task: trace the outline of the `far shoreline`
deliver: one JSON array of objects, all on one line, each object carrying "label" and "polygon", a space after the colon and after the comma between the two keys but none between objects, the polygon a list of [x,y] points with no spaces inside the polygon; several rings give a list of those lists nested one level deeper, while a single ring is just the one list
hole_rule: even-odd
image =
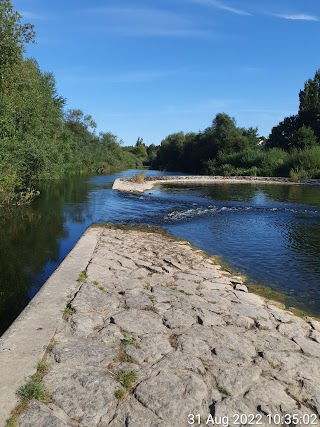
[{"label": "far shoreline", "polygon": [[158,185],[167,184],[199,184],[204,185],[208,184],[223,183],[248,184],[260,184],[305,185],[320,185],[320,179],[309,179],[293,182],[290,178],[280,177],[266,177],[244,176],[196,176],[192,175],[178,176],[144,177],[138,175],[132,178],[119,178],[114,181],[112,188],[114,190],[120,191],[141,193],[152,189]]}]

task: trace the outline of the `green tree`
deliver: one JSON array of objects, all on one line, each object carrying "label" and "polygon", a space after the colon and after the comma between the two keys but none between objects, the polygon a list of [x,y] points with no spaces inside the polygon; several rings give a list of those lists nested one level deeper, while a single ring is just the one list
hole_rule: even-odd
[{"label": "green tree", "polygon": [[184,149],[185,135],[183,132],[179,132],[172,134],[168,135],[163,141],[162,139],[161,145],[158,152],[159,164],[162,169],[166,169],[178,171],[183,167],[182,162]]},{"label": "green tree", "polygon": [[320,111],[320,69],[317,70],[313,79],[310,79],[304,83],[304,89],[300,91],[299,96],[300,103],[299,108],[299,114],[308,111]]},{"label": "green tree", "polygon": [[92,135],[97,126],[96,122],[93,119],[91,115],[86,114],[80,109],[70,109],[65,113],[65,117],[64,119],[66,127],[78,140],[85,144],[95,141],[97,139]]},{"label": "green tree", "polygon": [[10,75],[7,79],[6,86],[3,90],[3,95],[6,101],[6,108],[1,112],[5,112],[7,122],[9,122],[12,130],[14,130],[11,135],[24,140],[29,134],[36,138],[43,139],[47,137],[54,139],[58,136],[61,130],[63,115],[64,98],[58,96],[56,91],[55,80],[51,73],[42,73],[36,61],[31,59],[27,59],[12,66]]},{"label": "green tree", "polygon": [[292,139],[292,145],[294,148],[303,149],[311,147],[317,144],[317,139],[313,130],[311,127],[303,125],[303,126],[298,129],[295,133]]},{"label": "green tree", "polygon": [[[33,25],[21,23],[22,16],[12,8],[11,0],[0,0],[0,205],[9,204],[19,204],[30,201],[37,192],[31,187],[34,180],[93,171],[98,167],[107,172],[128,167],[141,166],[141,160],[132,153],[125,152],[120,146],[117,137],[110,133],[102,133],[99,137],[95,135],[96,125],[91,115],[84,114],[82,110],[76,109],[64,112],[65,100],[57,94],[55,80],[52,73],[42,72],[35,59],[24,59],[25,43],[34,42],[35,36]],[[147,156],[145,146],[141,139],[138,149],[140,157]]]},{"label": "green tree", "polygon": [[[260,138],[258,136],[258,128],[256,127],[249,127],[248,129],[244,129],[242,130],[243,136],[245,136],[247,138],[248,142],[249,145],[253,147],[257,145]],[[264,138],[265,139],[263,136],[262,139]]]},{"label": "green tree", "polygon": [[272,148],[276,147],[287,151],[292,148],[293,139],[296,132],[299,127],[299,118],[296,114],[291,116],[287,117],[281,122],[277,126],[273,127],[267,143],[268,148]]},{"label": "green tree", "polygon": [[320,139],[320,69],[317,70],[313,79],[309,79],[306,83],[305,81],[304,89],[300,91],[299,96],[300,103],[299,108],[299,116],[302,124],[309,126],[313,129],[319,141]]},{"label": "green tree", "polygon": [[157,150],[158,152],[158,146],[157,148],[155,144],[150,144],[147,148],[148,159],[149,163],[153,163],[152,162],[156,156]]},{"label": "green tree", "polygon": [[143,144],[143,138],[139,137],[138,138],[136,143],[136,147],[137,147]]},{"label": "green tree", "polygon": [[249,143],[247,137],[243,135],[243,131],[241,128],[237,128],[235,119],[231,117],[224,113],[218,113],[212,123],[213,135],[214,138],[217,142],[218,150],[227,153],[231,153],[235,151],[240,151],[248,147]]},{"label": "green tree", "polygon": [[22,60],[22,56],[25,51],[25,43],[33,43],[35,40],[35,33],[33,25],[29,23],[22,24],[21,21],[22,17],[18,12],[14,10],[10,0],[1,0],[0,3],[0,79],[2,83],[5,80],[6,74],[14,64]]}]

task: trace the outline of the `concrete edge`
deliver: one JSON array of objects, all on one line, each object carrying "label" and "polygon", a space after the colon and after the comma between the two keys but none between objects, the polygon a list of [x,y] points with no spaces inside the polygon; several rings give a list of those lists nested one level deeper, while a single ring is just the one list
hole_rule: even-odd
[{"label": "concrete edge", "polygon": [[176,177],[166,177],[166,179],[147,180],[142,183],[139,183],[131,181],[127,178],[117,178],[114,182],[112,188],[113,190],[122,191],[142,193],[147,190],[151,190],[156,186],[160,184],[203,184],[203,185],[208,184],[220,183],[255,184],[257,183],[264,184],[300,185],[320,185],[320,180],[312,179],[299,182],[293,182],[288,178],[257,177],[236,177],[208,176],[178,176]]},{"label": "concrete edge", "polygon": [[80,272],[86,269],[99,240],[104,227],[98,226],[91,226],[85,232],[68,255],[45,283],[40,290],[0,339],[0,427],[5,426],[7,420],[18,402],[16,392],[36,370],[38,362],[42,359],[49,344],[59,324],[62,320],[62,314],[67,302],[67,295],[75,291],[78,285],[77,279]]}]

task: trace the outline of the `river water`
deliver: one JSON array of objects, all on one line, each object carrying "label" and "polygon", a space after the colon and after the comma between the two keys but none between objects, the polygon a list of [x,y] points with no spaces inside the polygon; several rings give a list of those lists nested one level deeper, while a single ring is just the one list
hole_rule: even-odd
[{"label": "river water", "polygon": [[[188,240],[195,246],[207,251],[210,255],[219,255],[234,268],[246,274],[251,281],[266,285],[287,295],[290,305],[320,316],[320,187],[253,184],[222,184],[190,186],[166,185],[140,195],[115,192],[111,188],[115,178],[137,174],[136,169],[112,175],[74,178],[41,184],[41,195],[29,206],[0,213],[0,335],[11,324],[69,252],[88,226],[95,222],[105,222],[159,225],[176,235]],[[148,171],[148,175],[156,175],[157,171]],[[166,172],[165,175],[178,175]]]}]

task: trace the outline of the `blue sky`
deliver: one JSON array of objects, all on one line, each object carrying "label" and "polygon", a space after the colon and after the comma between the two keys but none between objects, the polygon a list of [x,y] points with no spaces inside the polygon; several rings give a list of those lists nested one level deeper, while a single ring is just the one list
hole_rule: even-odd
[{"label": "blue sky", "polygon": [[158,144],[170,133],[181,131],[197,131],[207,127],[218,112],[224,112],[235,117],[238,125],[246,127],[257,126],[261,135],[267,136],[273,127],[286,116],[298,112],[298,92],[320,66],[318,43],[320,36],[320,0],[93,0],[89,1],[79,0],[12,0],[13,5],[26,19],[35,25],[38,44],[27,47],[27,55],[35,57],[43,70],[54,72],[59,94],[67,99],[67,108],[80,108],[96,120],[99,131],[111,131],[124,141],[125,145],[133,145],[140,135],[146,144]]}]

